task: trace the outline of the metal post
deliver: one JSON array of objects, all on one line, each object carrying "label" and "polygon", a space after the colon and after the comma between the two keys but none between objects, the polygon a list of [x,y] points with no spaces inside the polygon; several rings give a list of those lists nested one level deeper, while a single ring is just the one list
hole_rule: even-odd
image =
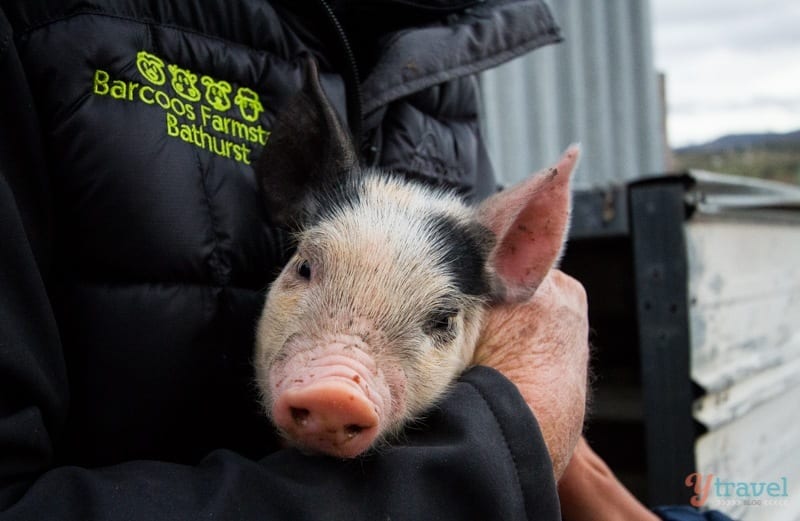
[{"label": "metal post", "polygon": [[641,371],[647,459],[648,501],[651,505],[686,504],[691,493],[683,481],[695,468],[694,447],[695,429],[692,417],[692,388],[690,376],[687,264],[684,230],[685,219],[684,186],[679,179],[635,184],[630,189],[630,222],[634,263],[637,313],[641,359]]}]

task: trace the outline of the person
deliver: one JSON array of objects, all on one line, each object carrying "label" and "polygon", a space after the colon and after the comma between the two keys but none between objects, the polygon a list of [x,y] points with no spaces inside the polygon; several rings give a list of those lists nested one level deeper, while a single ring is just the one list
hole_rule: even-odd
[{"label": "person", "polygon": [[[535,298],[521,307],[492,310],[474,368],[463,375],[443,402],[401,443],[352,462],[304,455],[282,447],[255,400],[250,361],[255,324],[267,286],[287,257],[287,237],[266,223],[251,165],[268,143],[270,122],[283,103],[302,86],[300,56],[311,54],[321,66],[325,88],[362,148],[363,161],[430,183],[448,185],[474,201],[497,189],[477,125],[477,72],[561,38],[545,5],[539,1],[303,2],[253,0],[186,2],[3,0],[0,4],[0,499],[0,519],[560,519],[556,486],[580,437],[586,381],[586,297],[577,281],[553,271]],[[533,317],[541,327],[524,338],[520,334]],[[549,362],[520,367],[544,352]],[[568,387],[555,374],[571,374]]]}]

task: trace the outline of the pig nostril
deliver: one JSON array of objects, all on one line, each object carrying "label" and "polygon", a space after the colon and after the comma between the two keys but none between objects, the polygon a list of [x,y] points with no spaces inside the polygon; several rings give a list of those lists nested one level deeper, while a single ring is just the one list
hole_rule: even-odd
[{"label": "pig nostril", "polygon": [[360,434],[365,428],[355,424],[346,425],[344,430],[347,437],[349,438],[353,438]]},{"label": "pig nostril", "polygon": [[295,423],[302,426],[306,425],[310,414],[309,409],[291,407],[290,409],[292,418]]}]

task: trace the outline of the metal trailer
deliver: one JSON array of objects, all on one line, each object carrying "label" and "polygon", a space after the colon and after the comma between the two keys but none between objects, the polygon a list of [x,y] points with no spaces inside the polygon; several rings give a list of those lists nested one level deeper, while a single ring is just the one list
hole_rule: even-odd
[{"label": "metal trailer", "polygon": [[705,506],[723,511],[740,520],[800,520],[800,498],[795,488],[800,481],[800,214],[800,189],[791,186],[692,170],[685,174],[640,179],[608,190],[583,190],[576,193],[570,242],[561,267],[583,282],[589,295],[596,383],[586,437],[622,480],[648,505],[688,504],[695,491],[686,482],[690,475],[712,480]]}]

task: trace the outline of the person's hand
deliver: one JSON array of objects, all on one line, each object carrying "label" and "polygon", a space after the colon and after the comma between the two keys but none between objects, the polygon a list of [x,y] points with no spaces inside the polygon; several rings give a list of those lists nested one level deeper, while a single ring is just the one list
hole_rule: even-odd
[{"label": "person's hand", "polygon": [[558,485],[562,514],[566,521],[590,521],[600,519],[607,519],[639,521],[658,521],[659,517],[642,505],[617,479],[605,463],[590,447],[582,436],[575,449],[572,457]]},{"label": "person's hand", "polygon": [[483,329],[474,358],[474,363],[495,368],[516,385],[537,419],[552,460],[556,479],[561,477],[581,434],[584,419],[588,364],[588,317],[586,293],[581,284],[571,277],[558,270],[551,270],[530,300],[521,304],[497,304],[488,310]]}]

